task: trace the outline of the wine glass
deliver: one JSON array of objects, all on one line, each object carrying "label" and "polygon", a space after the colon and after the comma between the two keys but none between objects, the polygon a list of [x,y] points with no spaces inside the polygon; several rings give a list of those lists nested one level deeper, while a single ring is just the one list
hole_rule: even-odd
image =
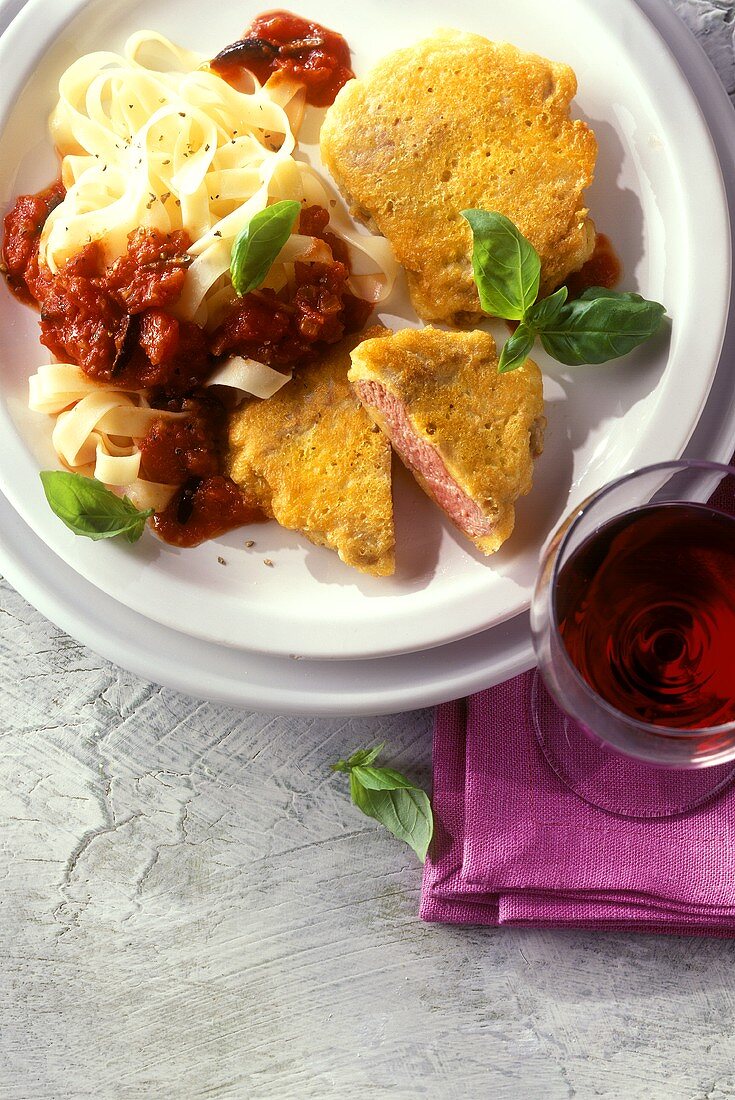
[{"label": "wine glass", "polygon": [[[540,675],[531,702],[536,735],[547,760],[561,778],[589,801],[631,816],[663,816],[680,812],[716,792],[734,773],[725,763],[735,759],[735,468],[711,462],[683,460],[656,464],[620,477],[585,500],[563,522],[544,550],[531,608],[531,627]],[[646,802],[651,789],[656,791],[656,808]],[[680,769],[699,769],[686,777]]]}]

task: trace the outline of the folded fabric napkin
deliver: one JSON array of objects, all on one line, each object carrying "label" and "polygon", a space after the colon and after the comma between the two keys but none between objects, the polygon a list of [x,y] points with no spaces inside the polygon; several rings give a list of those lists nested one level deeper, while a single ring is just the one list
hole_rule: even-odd
[{"label": "folded fabric napkin", "polygon": [[[586,927],[702,935],[735,936],[735,769],[732,764],[696,771],[662,770],[599,748],[570,723],[547,694],[535,669],[469,699],[438,707],[434,735],[434,786],[435,838],[425,868],[420,916],[425,920],[475,924]],[[563,737],[544,740],[538,731],[554,731],[556,722]],[[534,723],[534,709],[543,721]]]}]

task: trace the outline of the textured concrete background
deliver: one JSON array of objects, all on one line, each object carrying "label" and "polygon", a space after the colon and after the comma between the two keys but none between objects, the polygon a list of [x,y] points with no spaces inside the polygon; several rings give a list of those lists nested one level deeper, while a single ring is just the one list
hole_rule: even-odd
[{"label": "textured concrete background", "polygon": [[[424,926],[416,918],[420,874],[413,856],[352,809],[327,765],[346,751],[380,736],[390,742],[394,762],[426,782],[430,763],[429,712],[378,720],[337,721],[266,718],[184,698],[121,672],[55,630],[6,585],[0,587],[0,811],[2,850],[0,857],[0,1096],[2,1100],[155,1097],[358,1098],[544,1098],[589,1097],[712,1100],[735,1096],[734,984],[735,942],[508,930],[495,932]],[[728,1],[674,0],[674,6],[704,44],[731,93],[735,92],[734,5]]]}]

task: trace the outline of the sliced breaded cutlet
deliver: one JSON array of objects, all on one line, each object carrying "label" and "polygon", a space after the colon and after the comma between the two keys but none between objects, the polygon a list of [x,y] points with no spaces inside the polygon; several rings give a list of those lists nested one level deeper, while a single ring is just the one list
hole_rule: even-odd
[{"label": "sliced breaded cutlet", "polygon": [[[361,337],[352,337],[333,347],[322,360],[300,369],[288,384],[266,401],[254,399],[234,412],[229,423],[228,473],[265,512],[285,527],[303,532],[313,543],[333,549],[345,563],[365,573],[383,576],[394,573],[394,535],[391,486],[391,455],[389,441],[376,429],[347,381],[350,352]],[[376,344],[387,330],[377,327],[365,332]]]},{"label": "sliced breaded cutlet", "polygon": [[514,501],[531,490],[534,457],[542,452],[544,426],[541,372],[531,360],[512,372],[499,374],[494,339],[485,332],[445,332],[430,327],[422,330],[404,329],[386,339],[365,341],[353,350],[349,378],[366,409],[429,496],[445,511],[454,524],[486,555],[495,552],[512,533],[515,517]]},{"label": "sliced breaded cutlet", "polygon": [[537,249],[542,261],[541,294],[545,296],[588,259],[594,249],[595,233],[582,194],[592,181],[597,148],[595,136],[584,122],[570,119],[570,103],[576,91],[576,77],[570,67],[477,35],[445,30],[416,45],[387,55],[364,79],[348,81],[327,113],[321,132],[322,159],[357,216],[386,237],[406,270],[413,306],[424,320],[459,324],[475,322],[482,314],[471,268],[472,236],[461,211],[470,207],[499,212],[510,218]]}]

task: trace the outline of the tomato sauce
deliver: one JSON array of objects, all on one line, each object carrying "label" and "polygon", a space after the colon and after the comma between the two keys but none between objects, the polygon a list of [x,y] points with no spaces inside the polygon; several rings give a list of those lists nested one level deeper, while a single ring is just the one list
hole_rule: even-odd
[{"label": "tomato sauce", "polygon": [[100,244],[87,244],[54,275],[38,261],[40,235],[47,215],[64,197],[60,182],[35,195],[21,195],[5,219],[3,265],[8,285],[21,300],[40,306],[41,340],[57,359],[77,363],[90,378],[126,389],[144,390],[154,408],[183,413],[183,417],[157,419],[140,443],[142,476],[151,481],[179,487],[170,504],[153,518],[153,526],[162,539],[179,546],[192,546],[261,516],[261,512],[223,472],[226,443],[226,409],[213,391],[202,388],[221,356],[235,354],[291,369],[310,361],[345,334],[363,328],[372,306],[348,291],[349,259],[343,243],[328,231],[329,213],[321,207],[307,207],[300,212],[299,231],[326,241],[333,251],[334,263],[296,264],[294,283],[277,294],[267,289],[240,297],[217,330],[211,334],[171,313],[183,287],[189,262],[187,235],[141,228],[130,234],[126,254],[107,267]]},{"label": "tomato sauce", "polygon": [[59,179],[41,192],[20,196],[4,220],[4,238],[2,254],[3,269],[9,288],[22,301],[28,304],[34,304],[38,298],[34,291],[38,278],[38,243],[43,226],[49,214],[65,197],[65,188]]},{"label": "tomato sauce", "polygon": [[324,240],[330,247],[335,258],[333,263],[295,263],[294,284],[286,295],[266,289],[253,292],[239,299],[223,322],[212,335],[211,346],[215,355],[234,354],[249,357],[272,366],[287,368],[312,361],[330,344],[337,342],[346,334],[363,328],[372,309],[371,303],[353,296],[346,286],[350,271],[346,249],[340,240],[326,230],[330,215],[322,207],[307,207],[301,211],[298,232]]},{"label": "tomato sauce", "polygon": [[604,234],[598,234],[593,253],[578,272],[572,273],[566,280],[570,299],[577,298],[587,289],[591,287],[601,287],[607,289],[613,289],[618,283],[622,275],[622,265],[609,238]]},{"label": "tomato sauce", "polygon": [[[37,194],[20,196],[5,218],[1,269],[12,292],[23,301],[40,307],[41,341],[57,359],[78,364],[91,379],[125,389],[145,391],[151,406],[184,415],[157,419],[141,441],[141,475],[150,481],[178,486],[170,504],[151,521],[160,538],[179,546],[192,546],[263,515],[224,473],[227,411],[217,394],[203,385],[223,356],[243,355],[286,370],[311,361],[347,333],[362,329],[373,307],[349,292],[350,261],[344,244],[328,231],[329,213],[320,207],[306,207],[300,214],[299,232],[323,239],[332,249],[333,263],[296,263],[294,281],[281,291],[259,290],[238,299],[213,334],[175,316],[173,311],[185,283],[191,241],[185,233],[141,228],[130,234],[125,254],[108,266],[99,242],[86,245],[54,275],[38,260],[42,228],[50,212],[64,199],[65,190],[60,180]],[[226,48],[211,63],[212,69],[236,85],[251,73],[263,84],[276,72],[304,85],[307,102],[322,107],[331,104],[340,88],[352,77],[349,46],[341,35],[286,11],[272,11],[256,18],[239,41]]]},{"label": "tomato sauce", "polygon": [[350,65],[350,49],[345,39],[340,35],[320,25],[283,10],[276,10],[257,17],[243,34],[242,39],[226,47],[210,63],[211,68],[231,84],[238,85],[244,70],[253,74],[262,85],[273,73],[282,72],[305,86],[307,103],[320,107],[330,106],[345,83],[355,77]]},{"label": "tomato sauce", "polygon": [[174,404],[172,411],[181,412],[183,416],[161,418],[153,423],[147,434],[139,443],[141,454],[141,476],[153,482],[181,485],[192,477],[207,478],[220,474],[221,457],[225,447],[225,417],[223,405],[213,397],[188,398]]},{"label": "tomato sauce", "polygon": [[36,196],[22,195],[5,218],[3,260],[9,287],[21,300],[40,305],[41,341],[57,359],[78,363],[90,377],[103,382],[115,381],[127,388],[165,386],[184,393],[210,373],[213,361],[199,327],[180,323],[164,310],[178,300],[187,273],[189,237],[181,232],[165,235],[154,229],[140,229],[130,234],[127,253],[107,268],[99,242],[88,243],[54,275],[38,261],[39,240],[45,219],[64,193],[59,183]]},{"label": "tomato sauce", "polygon": [[216,475],[203,479],[195,478],[188,480],[175,495],[165,509],[155,514],[152,521],[154,529],[163,540],[171,544],[186,547],[195,546],[208,539],[215,538],[235,528],[263,518],[262,512],[250,503],[236,484],[227,477]]}]

